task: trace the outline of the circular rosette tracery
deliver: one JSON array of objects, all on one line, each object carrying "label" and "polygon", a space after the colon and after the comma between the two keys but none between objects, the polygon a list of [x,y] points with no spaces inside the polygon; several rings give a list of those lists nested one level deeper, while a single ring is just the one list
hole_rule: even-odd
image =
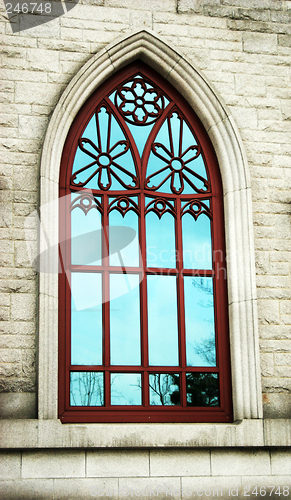
[{"label": "circular rosette tracery", "polygon": [[[79,138],[77,150],[71,178],[71,185],[78,187],[88,187],[105,191],[112,189],[135,189],[139,187],[139,182],[133,153],[129,138],[125,136],[125,131],[121,128],[110,106],[107,102],[103,102],[97,109],[84,132],[83,137]],[[80,164],[86,164],[79,169]],[[95,181],[93,186],[91,181]]]},{"label": "circular rosette tracery", "polygon": [[208,219],[212,219],[212,215],[210,210],[208,206],[200,200],[194,199],[184,205],[181,212],[181,216],[182,216],[188,213],[195,219],[195,222],[201,214],[204,214],[210,218]]},{"label": "circular rosette tracery", "polygon": [[159,88],[153,86],[142,78],[136,78],[131,81],[124,84],[117,89],[115,96],[115,104],[119,112],[127,122],[137,125],[149,125],[155,122],[159,118],[165,107],[165,102],[163,94]]},{"label": "circular rosette tracery", "polygon": [[161,198],[156,198],[147,204],[145,208],[145,215],[151,211],[155,213],[159,218],[160,219],[165,213],[169,213],[175,217],[176,219],[176,211],[174,203],[168,200]]},{"label": "circular rosette tracery", "polygon": [[[145,182],[145,188],[151,190],[169,192],[179,195],[189,189],[198,193],[205,193],[210,190],[200,145],[179,111],[174,110],[165,120],[156,136],[156,142],[152,142],[147,174]],[[158,141],[159,137],[163,142]]]}]

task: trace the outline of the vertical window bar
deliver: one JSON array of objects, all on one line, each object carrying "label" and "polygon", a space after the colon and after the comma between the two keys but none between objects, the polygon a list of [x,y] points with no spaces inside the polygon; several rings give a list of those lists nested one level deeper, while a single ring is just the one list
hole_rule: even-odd
[{"label": "vertical window bar", "polygon": [[[176,211],[177,215],[176,222],[176,242],[177,264],[178,274],[177,285],[178,315],[179,337],[179,361],[180,367],[186,367],[186,351],[185,328],[184,294],[183,273],[183,258],[182,235],[181,206],[181,200],[176,198]],[[181,406],[186,406],[186,377],[183,371],[180,378],[180,398]]]},{"label": "vertical window bar", "polygon": [[[140,297],[141,305],[140,309],[141,313],[141,363],[143,367],[148,368],[148,329],[147,306],[147,275],[145,271],[140,284]],[[140,266],[145,269],[146,265],[146,237],[145,218],[144,214],[145,210],[145,198],[144,194],[140,194],[140,244],[141,254],[140,258],[141,258]],[[142,389],[143,403],[145,406],[149,406],[149,389],[148,372],[144,371],[144,374],[142,378],[143,385]]]},{"label": "vertical window bar", "polygon": [[[109,407],[110,403],[110,373],[108,370],[110,363],[110,322],[109,297],[110,299],[109,290],[109,273],[107,269],[103,273],[103,325],[104,353],[104,365],[107,369],[104,374],[104,405]],[[103,255],[103,266],[108,266],[109,260],[109,246],[108,223],[108,196],[104,194],[103,223],[102,239]]]}]

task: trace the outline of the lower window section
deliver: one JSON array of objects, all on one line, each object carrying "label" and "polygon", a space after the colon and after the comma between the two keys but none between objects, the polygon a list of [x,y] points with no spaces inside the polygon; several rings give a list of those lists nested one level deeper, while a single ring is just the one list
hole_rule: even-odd
[{"label": "lower window section", "polygon": [[84,371],[80,372],[70,372],[70,406],[104,406],[104,376],[102,372],[87,372]]},{"label": "lower window section", "polygon": [[219,395],[218,378],[218,374],[214,373],[187,373],[186,376],[187,398],[187,406],[205,407],[209,406],[211,407],[215,406],[219,406]]},{"label": "lower window section", "polygon": [[[109,379],[110,383],[110,403],[106,406],[138,406],[142,407],[155,406],[171,406],[212,407],[219,406],[219,382],[217,373],[202,373],[196,372],[179,374],[175,373],[150,373],[143,376],[148,382],[146,387],[142,380],[142,373],[116,373],[112,372]],[[90,406],[101,407],[105,407],[105,385],[103,372],[89,371],[72,371],[70,374],[70,407],[86,407]],[[181,393],[181,380],[186,381],[186,393],[184,397]],[[149,400],[146,405],[146,398],[148,394]]]},{"label": "lower window section", "polygon": [[113,405],[142,405],[142,391],[141,374],[131,373],[111,373],[110,383],[111,403]]},{"label": "lower window section", "polygon": [[177,374],[160,374],[150,374],[149,377],[150,401],[150,405],[159,405],[163,406],[170,405],[175,406],[180,405],[180,376]]}]

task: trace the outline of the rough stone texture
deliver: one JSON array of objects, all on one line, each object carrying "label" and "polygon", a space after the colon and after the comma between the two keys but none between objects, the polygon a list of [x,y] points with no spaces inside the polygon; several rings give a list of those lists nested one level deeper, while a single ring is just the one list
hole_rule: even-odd
[{"label": "rough stone texture", "polygon": [[[220,452],[218,457],[217,451],[207,449],[203,461],[208,454],[208,467],[205,472],[195,469],[191,455],[197,456],[198,451],[188,450],[187,455],[191,464],[185,476],[181,468],[175,477],[153,477],[155,458],[153,462],[150,452],[136,452],[135,457],[136,468],[142,468],[145,454],[151,471],[148,477],[139,477],[133,473],[132,477],[119,477],[120,469],[126,470],[126,462],[123,452],[117,454],[109,450],[106,455],[102,452],[94,451],[97,461],[103,461],[105,473],[93,478],[86,468],[87,461],[83,450],[66,452],[66,461],[64,465],[64,452],[47,450],[39,452],[4,452],[0,453],[1,473],[0,481],[1,499],[66,499],[75,500],[93,498],[141,498],[150,499],[154,497],[162,499],[175,498],[234,498],[242,499],[255,488],[259,489],[258,498],[263,498],[267,490],[268,498],[278,498],[272,488],[281,486],[281,495],[285,497],[290,499],[290,476],[291,454],[290,450],[279,453],[273,450],[259,451],[246,449],[229,453]],[[164,456],[165,469],[172,467],[176,454],[176,450],[169,450]],[[110,468],[111,475],[107,478],[107,472]],[[111,469],[113,462],[116,468]],[[246,490],[251,487],[251,491]]]},{"label": "rough stone texture", "polygon": [[3,38],[2,47],[0,92],[1,108],[0,132],[1,140],[0,167],[1,201],[0,236],[1,261],[0,330],[1,353],[0,362],[0,390],[4,393],[34,393],[36,376],[33,358],[36,334],[36,301],[37,279],[25,251],[25,239],[35,239],[34,228],[24,229],[25,217],[38,206],[38,169],[41,148],[48,120],[63,90],[76,72],[91,56],[123,33],[145,26],[162,36],[167,43],[175,45],[204,73],[226,102],[238,126],[251,170],[257,274],[259,325],[261,341],[263,388],[266,417],[290,417],[291,372],[290,367],[291,344],[290,229],[290,213],[291,159],[290,152],[291,112],[290,101],[291,91],[290,72],[291,50],[291,4],[284,0],[164,0],[160,3],[153,0],[127,0],[121,3],[116,0],[85,0],[65,15],[50,22],[18,33],[13,33],[5,15],[5,8],[2,1],[0,27]]}]

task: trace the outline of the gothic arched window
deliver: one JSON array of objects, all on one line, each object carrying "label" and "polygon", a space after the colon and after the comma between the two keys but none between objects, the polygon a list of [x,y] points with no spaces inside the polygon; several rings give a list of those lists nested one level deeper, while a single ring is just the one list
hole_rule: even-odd
[{"label": "gothic arched window", "polygon": [[63,271],[60,276],[59,311],[59,417],[64,422],[231,422],[232,413],[222,183],[214,150],[200,121],[182,96],[160,76],[142,63],[134,63],[104,83],[90,98],[75,119],[68,135],[63,152],[60,180],[60,251]]}]

